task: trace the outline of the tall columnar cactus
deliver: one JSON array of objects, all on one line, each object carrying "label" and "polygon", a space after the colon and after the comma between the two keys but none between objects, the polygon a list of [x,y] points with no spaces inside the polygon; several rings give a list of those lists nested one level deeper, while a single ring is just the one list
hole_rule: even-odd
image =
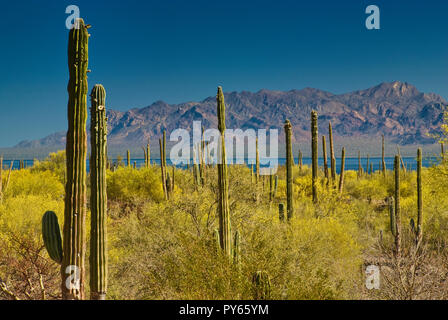
[{"label": "tall columnar cactus", "polygon": [[400,250],[401,244],[401,222],[400,199],[400,168],[399,157],[400,156],[396,155],[394,160],[395,186],[395,219],[396,223],[395,248],[395,254],[398,259],[400,256],[401,248]]},{"label": "tall columnar cactus", "polygon": [[225,132],[226,128],[225,121],[225,106],[224,95],[221,87],[218,87],[217,100],[218,129],[220,132],[220,153],[220,159],[218,159],[218,205],[219,227],[220,241],[221,247],[225,254],[230,257],[231,255],[231,248],[232,244],[231,237],[231,227],[228,188],[229,183],[228,179],[227,170],[226,152],[225,147]]},{"label": "tall columnar cactus", "polygon": [[240,250],[240,235],[239,231],[236,231],[234,235],[234,239],[232,251],[233,253],[233,260],[234,264],[240,267],[241,263]]},{"label": "tall columnar cactus", "polygon": [[130,150],[127,150],[127,167],[131,168],[129,167],[131,167],[131,163]]},{"label": "tall columnar cactus", "polygon": [[340,175],[339,184],[339,188],[338,186],[339,193],[342,193],[343,191],[344,180],[345,166],[345,149],[344,147],[342,148],[341,163]]},{"label": "tall columnar cactus", "polygon": [[161,176],[163,192],[164,192],[165,200],[167,200],[169,199],[168,190],[166,182],[167,181],[166,176],[167,178],[166,168],[164,158],[165,160],[165,153],[164,155],[165,149],[165,143],[161,140],[163,139],[159,139],[160,155]]},{"label": "tall columnar cactus", "polygon": [[316,111],[313,110],[311,113],[311,124],[312,146],[312,193],[313,201],[315,204],[318,200],[317,188],[318,178],[318,127],[317,120],[318,116]]},{"label": "tall columnar cactus", "polygon": [[361,155],[359,150],[358,152],[358,177],[359,179],[362,175],[363,171],[361,161]]},{"label": "tall columnar cactus", "polygon": [[292,218],[293,214],[293,192],[292,169],[292,143],[291,139],[292,135],[292,127],[290,121],[286,119],[284,126],[286,141],[286,177],[287,199],[287,212],[288,218]]},{"label": "tall columnar cactus", "polygon": [[388,197],[387,199],[387,203],[389,208],[390,224],[390,229],[391,233],[395,238],[396,236],[397,228],[395,212],[394,203],[394,198],[392,197]]},{"label": "tall columnar cactus", "polygon": [[253,276],[252,283],[253,281],[254,297],[253,295],[254,300],[266,300],[270,299],[271,291],[271,285],[269,275],[264,271],[257,271]]},{"label": "tall columnar cactus", "polygon": [[323,151],[324,169],[324,175],[328,182],[329,178],[329,174],[327,158],[326,143],[326,139],[324,135],[322,137],[322,147]]},{"label": "tall columnar cactus", "polygon": [[374,173],[373,164],[371,161],[370,166],[370,174],[373,174]]},{"label": "tall columnar cactus", "polygon": [[382,135],[382,169],[383,175],[385,178],[386,174],[386,170],[385,155],[385,144],[384,135]]},{"label": "tall columnar cactus", "polygon": [[[66,143],[66,156],[67,174],[63,236],[63,258],[61,267],[62,281],[62,293],[63,299],[84,299],[85,257],[85,239],[86,197],[86,164],[87,142],[86,128],[87,118],[87,95],[88,85],[87,81],[88,57],[88,42],[89,36],[86,25],[82,19],[78,19],[69,34],[68,49],[68,63],[70,76],[68,87],[68,129]],[[70,282],[73,277],[74,281]]]},{"label": "tall columnar cactus", "polygon": [[[90,286],[91,298],[95,300],[105,300],[107,288],[107,241],[106,237],[107,233],[107,197],[106,174],[107,152],[107,124],[105,102],[106,93],[103,85],[95,85],[91,93],[91,149],[90,170],[91,192],[90,202],[91,214],[90,247]],[[127,155],[128,159],[128,166],[130,166],[130,153],[128,149]]]},{"label": "tall columnar cactus", "polygon": [[151,157],[150,154],[150,142],[148,138],[148,142],[146,148],[146,156],[147,160],[146,163],[146,167],[149,168],[150,164]]},{"label": "tall columnar cactus", "polygon": [[418,245],[421,241],[423,232],[423,206],[422,183],[422,151],[420,147],[417,152],[417,210],[417,226],[416,241]]},{"label": "tall columnar cactus", "polygon": [[274,181],[274,175],[271,173],[269,176],[269,201],[270,203],[273,199],[273,195]]},{"label": "tall columnar cactus", "polygon": [[444,142],[442,141],[440,142],[441,150],[441,156],[442,162],[445,162],[445,158],[444,147]]},{"label": "tall columnar cactus", "polygon": [[298,154],[298,158],[299,172],[303,171],[302,170],[303,164],[303,159],[301,150],[299,148]]},{"label": "tall columnar cactus", "polygon": [[332,130],[332,126],[330,121],[329,124],[329,131],[330,149],[330,153],[331,171],[331,178],[334,183],[336,180],[336,161],[334,153],[334,148]]}]

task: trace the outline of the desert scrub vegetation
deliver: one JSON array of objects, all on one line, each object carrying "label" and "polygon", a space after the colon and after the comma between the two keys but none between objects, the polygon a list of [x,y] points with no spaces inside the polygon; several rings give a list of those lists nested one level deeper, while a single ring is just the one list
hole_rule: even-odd
[{"label": "desert scrub vegetation", "polygon": [[[253,299],[256,294],[252,278],[257,271],[264,271],[270,278],[270,299],[428,299],[445,298],[447,264],[446,249],[448,222],[448,205],[445,194],[448,169],[445,163],[422,170],[424,242],[418,254],[412,253],[413,239],[409,219],[416,219],[417,209],[416,172],[401,172],[402,260],[399,270],[394,263],[393,252],[394,238],[390,231],[390,220],[386,197],[393,195],[394,186],[393,171],[388,171],[385,178],[381,172],[359,176],[355,171],[345,171],[345,189],[341,195],[331,181],[328,186],[323,172],[319,171],[317,190],[320,200],[313,204],[311,168],[293,166],[293,186],[294,216],[289,222],[279,220],[278,205],[286,202],[285,167],[280,167],[277,173],[278,183],[275,197],[270,199],[269,177],[261,176],[257,185],[249,168],[239,165],[229,166],[229,203],[233,233],[238,230],[240,237],[240,258],[238,264],[233,263],[218,248],[214,234],[218,226],[216,191],[218,187],[216,168],[206,165],[204,186],[195,185],[193,170],[179,169],[168,166],[168,171],[175,176],[175,185],[170,201],[164,200],[160,166],[137,169],[122,167],[107,171],[109,211],[108,215],[109,299]],[[64,209],[64,153],[60,152],[26,169],[12,171],[8,188],[4,194],[0,209],[0,298],[5,299],[56,299],[61,297],[59,266],[51,260],[43,246],[41,231],[42,213],[53,210],[61,221]],[[364,269],[369,263],[381,266],[382,286],[380,290],[366,291]],[[406,284],[413,278],[413,285]]]}]

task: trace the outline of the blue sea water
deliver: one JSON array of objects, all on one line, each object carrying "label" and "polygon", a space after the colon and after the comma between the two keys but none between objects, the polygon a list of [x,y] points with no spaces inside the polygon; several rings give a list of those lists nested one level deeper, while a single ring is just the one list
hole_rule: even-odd
[{"label": "blue sea water", "polygon": [[[354,158],[345,158],[345,170],[358,170],[358,157]],[[416,170],[416,158],[410,157],[403,157],[403,161],[408,170]],[[381,170],[381,157],[374,157],[369,159],[370,163],[373,163],[373,168],[374,172]],[[433,157],[423,158],[422,166],[429,167],[437,163],[437,159]],[[386,157],[385,160],[387,169],[392,171],[394,159],[393,157]],[[137,158],[139,159],[131,159],[132,166],[136,162],[137,167],[144,167],[144,159]],[[366,171],[367,162],[367,158],[362,158],[361,161],[364,171]],[[303,165],[311,165],[311,158],[303,158]],[[26,168],[33,165],[33,160],[24,160]],[[341,159],[337,157],[336,164],[337,171],[339,174]],[[20,164],[19,160],[15,160],[13,166],[14,170],[18,169]],[[9,168],[11,160],[4,160],[3,164],[5,168]],[[284,158],[279,158],[279,165],[285,165],[286,159]],[[160,164],[160,159],[155,159],[150,161],[156,164]],[[319,158],[319,166],[323,166],[323,158]],[[171,161],[167,158],[167,165],[172,165]],[[298,159],[294,158],[295,164],[298,164]],[[87,170],[89,170],[89,163],[87,160]],[[262,167],[267,167],[263,165],[263,159],[261,159]],[[187,166],[176,166],[180,168],[184,168]]]}]

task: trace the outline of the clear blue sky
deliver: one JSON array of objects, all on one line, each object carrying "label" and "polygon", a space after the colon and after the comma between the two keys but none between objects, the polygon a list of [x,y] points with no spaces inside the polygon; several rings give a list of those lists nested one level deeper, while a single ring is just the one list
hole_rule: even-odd
[{"label": "clear blue sky", "polygon": [[[217,85],[222,85],[225,91],[257,91],[262,88],[284,90],[313,87],[339,93],[370,87],[384,81],[408,81],[424,92],[434,92],[448,98],[448,29],[446,24],[448,13],[448,1],[444,0],[374,0],[254,1],[235,0],[217,1],[210,0],[102,1],[25,0],[1,2],[0,37],[2,43],[0,53],[0,147],[11,146],[22,140],[40,138],[48,134],[66,129],[66,116],[68,71],[66,54],[68,31],[65,26],[67,4],[77,4],[86,23],[91,24],[89,90],[96,83],[102,83],[107,89],[107,107],[120,110],[147,106],[158,99],[170,103],[199,100],[215,94]],[[381,11],[381,30],[366,30],[365,25],[365,8],[370,4],[378,5]]]}]

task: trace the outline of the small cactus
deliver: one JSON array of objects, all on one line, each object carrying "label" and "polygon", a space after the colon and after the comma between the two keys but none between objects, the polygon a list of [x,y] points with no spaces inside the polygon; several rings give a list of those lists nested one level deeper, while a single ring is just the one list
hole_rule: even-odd
[{"label": "small cactus", "polygon": [[324,135],[322,137],[322,147],[323,151],[324,169],[324,175],[328,182],[329,178],[329,174],[327,158],[326,143],[326,139]]},{"label": "small cactus", "polygon": [[254,300],[266,300],[270,299],[271,293],[271,285],[269,275],[264,271],[256,271],[258,272],[254,273],[252,281],[254,290]]},{"label": "small cactus", "polygon": [[386,175],[386,171],[385,154],[385,144],[384,135],[382,135],[382,171],[384,178]]}]

